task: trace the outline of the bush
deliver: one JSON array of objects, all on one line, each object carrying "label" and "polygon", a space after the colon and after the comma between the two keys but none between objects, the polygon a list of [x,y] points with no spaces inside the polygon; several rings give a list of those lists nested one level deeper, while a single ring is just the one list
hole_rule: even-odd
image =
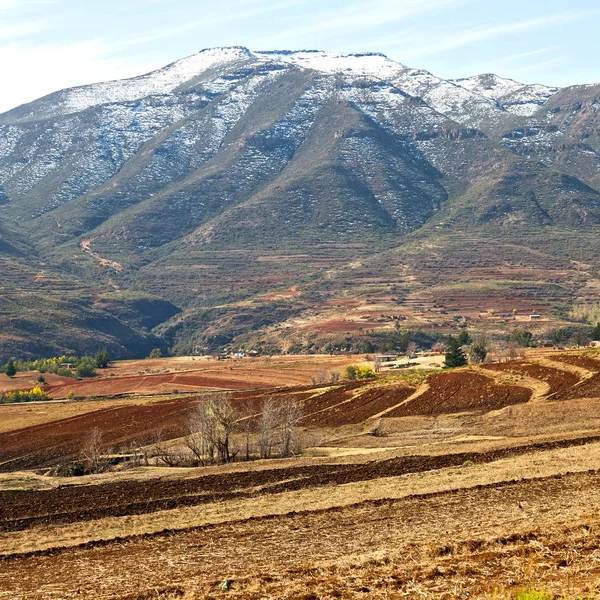
[{"label": "bush", "polygon": [[345,369],[344,373],[345,379],[350,381],[360,379],[367,379],[376,377],[376,373],[371,366],[366,366],[348,365]]},{"label": "bush", "polygon": [[27,391],[23,391],[17,390],[0,394],[0,403],[8,404],[24,402],[45,401],[49,400],[50,398],[46,392],[39,386]]},{"label": "bush", "polygon": [[149,357],[151,359],[155,359],[162,358],[162,353],[160,349],[161,348],[155,348],[150,352]]},{"label": "bush", "polygon": [[11,378],[15,376],[17,372],[17,369],[14,361],[11,357],[7,363],[5,367],[5,372],[7,376]]},{"label": "bush", "polygon": [[345,367],[344,373],[345,379],[350,381],[358,379],[357,378],[357,366],[355,365],[349,365]]},{"label": "bush", "polygon": [[94,365],[92,362],[84,361],[82,360],[76,369],[76,373],[77,377],[84,378],[95,377],[96,373]]}]

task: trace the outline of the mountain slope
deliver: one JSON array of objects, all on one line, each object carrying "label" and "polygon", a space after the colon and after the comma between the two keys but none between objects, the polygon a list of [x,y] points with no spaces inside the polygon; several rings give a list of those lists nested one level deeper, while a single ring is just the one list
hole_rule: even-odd
[{"label": "mountain slope", "polygon": [[[87,332],[103,331],[98,341],[125,355],[160,343],[155,334],[182,351],[200,343],[214,348],[244,334],[266,332],[291,319],[311,319],[317,307],[338,295],[354,292],[337,278],[354,264],[379,265],[378,255],[410,243],[415,234],[434,241],[441,231],[500,240],[503,235],[527,246],[532,231],[585,233],[593,241],[600,221],[600,171],[598,127],[599,85],[561,89],[523,84],[488,74],[450,82],[394,62],[380,54],[343,54],[314,51],[255,52],[235,47],[209,49],[140,77],[64,90],[0,115],[0,260],[27,263],[14,278],[19,301],[10,315],[25,312],[24,294],[30,293],[31,271],[47,270],[72,284],[72,298],[82,297],[82,309],[110,311],[124,327],[100,324],[71,306],[62,310],[71,329],[74,349],[94,346]],[[0,354],[38,351],[23,332],[37,326],[15,325],[12,343],[3,342]],[[56,350],[69,343],[55,332],[38,327],[41,337],[62,338]],[[569,281],[563,298],[576,297],[581,286]],[[381,266],[371,273],[371,282],[386,275]],[[302,292],[288,297],[282,290],[300,286]],[[592,275],[596,259],[594,251],[589,262]],[[495,259],[501,265],[503,249]]]}]

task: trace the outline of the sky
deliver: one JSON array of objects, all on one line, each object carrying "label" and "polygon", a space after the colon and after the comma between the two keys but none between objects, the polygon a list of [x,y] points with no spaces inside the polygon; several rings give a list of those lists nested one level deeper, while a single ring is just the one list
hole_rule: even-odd
[{"label": "sky", "polygon": [[448,0],[170,0],[0,0],[0,112],[63,88],[143,74],[208,47],[242,45],[252,50],[319,49],[343,52],[380,52],[410,67],[424,68],[440,77],[455,78],[492,72],[524,82],[561,86],[600,82],[600,35],[600,5],[594,0]]}]

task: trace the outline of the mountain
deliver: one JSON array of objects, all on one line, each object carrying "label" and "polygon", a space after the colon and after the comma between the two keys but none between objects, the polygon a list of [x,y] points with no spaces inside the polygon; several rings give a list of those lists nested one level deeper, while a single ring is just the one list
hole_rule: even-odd
[{"label": "mountain", "polygon": [[177,351],[245,343],[266,346],[319,348],[323,337],[318,323],[334,317],[353,318],[343,306],[356,301],[364,313],[406,309],[438,287],[469,282],[493,299],[503,280],[525,290],[524,307],[543,297],[549,317],[558,321],[572,304],[596,302],[598,292],[600,197],[599,85],[558,88],[523,84],[490,74],[449,81],[372,53],[344,54],[316,51],[251,52],[244,47],[209,49],[140,77],[63,90],[0,115],[0,261],[4,275],[0,284],[0,358],[107,346],[116,356],[143,355],[154,345],[168,346]]}]

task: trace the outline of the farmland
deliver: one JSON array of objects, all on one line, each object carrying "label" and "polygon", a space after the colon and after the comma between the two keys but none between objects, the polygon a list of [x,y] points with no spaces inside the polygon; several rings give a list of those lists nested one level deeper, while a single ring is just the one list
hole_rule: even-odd
[{"label": "farmland", "polygon": [[[600,523],[600,356],[593,351],[534,351],[521,360],[440,371],[432,356],[414,370],[384,369],[376,378],[354,381],[323,381],[322,375],[364,361],[364,356],[291,356],[230,361],[184,358],[118,362],[90,381],[48,381],[53,402],[0,406],[0,598],[25,599],[109,598],[113,600],[191,598],[513,598],[519,589],[543,590],[552,598],[597,598],[598,594],[598,534]],[[215,389],[228,390],[238,414],[252,415],[250,433],[266,397],[277,403],[292,398],[304,409],[298,426],[305,448],[298,456],[197,467],[168,466],[151,457],[157,439],[178,449],[195,408]],[[124,458],[107,471],[73,477],[56,476],[56,466],[76,462],[92,430],[101,430],[104,452]],[[133,446],[150,455],[149,462],[126,466]],[[77,390],[82,399],[65,401],[66,390]],[[22,382],[34,375],[20,374]]]}]

